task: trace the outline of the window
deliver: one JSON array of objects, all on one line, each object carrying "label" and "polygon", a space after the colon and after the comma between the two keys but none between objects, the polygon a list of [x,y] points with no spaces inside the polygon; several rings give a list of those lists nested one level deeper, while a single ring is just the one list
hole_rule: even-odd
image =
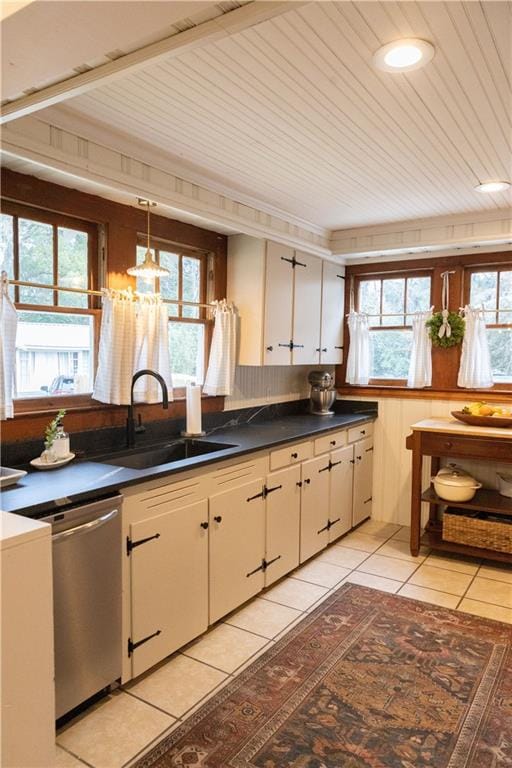
[{"label": "window", "polygon": [[407,379],[412,342],[411,313],[428,310],[431,305],[431,275],[417,273],[406,277],[369,277],[360,278],[358,284],[358,310],[369,314],[372,366],[371,381],[379,380],[401,382]]},{"label": "window", "polygon": [[[152,254],[158,263],[170,270],[170,274],[164,278],[148,281],[141,278],[137,278],[137,290],[141,292],[159,291],[167,304],[169,319],[169,340],[173,387],[183,387],[189,382],[202,383],[204,378],[207,330],[208,326],[204,307],[198,306],[206,301],[206,291],[207,258],[206,254],[174,247],[162,241],[153,241]],[[143,261],[147,246],[141,240],[137,246],[137,264]],[[176,300],[190,302],[190,304],[176,304]]]},{"label": "window", "polygon": [[471,306],[485,309],[492,368],[494,379],[496,384],[512,382],[512,267],[484,268],[470,269],[469,276],[469,295],[467,299]]},{"label": "window", "polygon": [[[18,323],[16,347],[17,400],[87,394],[92,392],[94,370],[95,344],[95,311],[92,297],[84,294],[30,286],[9,286],[10,294],[18,310]],[[5,202],[1,216],[1,262],[9,278],[34,283],[84,289],[93,288],[97,233],[94,225],[56,214]]]}]

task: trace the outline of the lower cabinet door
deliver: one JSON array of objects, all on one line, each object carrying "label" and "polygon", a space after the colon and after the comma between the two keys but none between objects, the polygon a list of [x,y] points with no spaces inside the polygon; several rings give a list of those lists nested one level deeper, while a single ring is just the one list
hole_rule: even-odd
[{"label": "lower cabinet door", "polygon": [[301,471],[300,466],[293,466],[270,474],[266,478],[267,495],[266,500],[266,552],[265,586],[269,585],[299,565],[300,511],[300,487]]},{"label": "lower cabinet door", "polygon": [[354,526],[371,516],[372,510],[373,457],[373,438],[369,438],[365,440],[357,442],[354,446],[354,484],[353,513],[353,524]]},{"label": "lower cabinet door", "polygon": [[354,466],[353,462],[354,446],[350,445],[344,448],[331,452],[329,516],[330,525],[328,537],[329,543],[335,540],[352,528],[353,492],[353,478]]},{"label": "lower cabinet door", "polygon": [[206,630],[208,625],[208,530],[203,524],[208,523],[208,502],[206,499],[130,526],[131,549],[131,645],[132,675],[135,677]]},{"label": "lower cabinet door", "polygon": [[329,456],[325,455],[302,463],[300,554],[300,562],[304,562],[327,545],[328,541],[329,495]]},{"label": "lower cabinet door", "polygon": [[262,478],[210,497],[210,623],[213,623],[258,593],[264,586],[265,522],[265,501],[263,497],[264,478]]}]

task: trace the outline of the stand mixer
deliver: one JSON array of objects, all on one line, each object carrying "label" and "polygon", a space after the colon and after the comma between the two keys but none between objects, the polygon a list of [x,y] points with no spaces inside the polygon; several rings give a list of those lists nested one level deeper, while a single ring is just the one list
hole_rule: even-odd
[{"label": "stand mixer", "polygon": [[308,382],[311,386],[311,391],[310,395],[311,403],[311,413],[318,415],[331,415],[335,412],[330,409],[336,398],[336,391],[333,386],[333,377],[328,371],[311,371],[308,376]]}]

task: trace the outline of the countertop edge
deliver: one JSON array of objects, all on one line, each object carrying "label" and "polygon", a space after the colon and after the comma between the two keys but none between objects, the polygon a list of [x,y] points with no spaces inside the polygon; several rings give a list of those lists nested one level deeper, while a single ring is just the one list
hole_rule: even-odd
[{"label": "countertop edge", "polygon": [[[145,470],[128,469],[89,460],[84,460],[74,463],[75,467],[87,465],[99,464],[109,470],[109,474],[133,473],[132,475],[98,487],[80,490],[37,504],[10,505],[6,510],[2,504],[1,510],[12,514],[36,519],[44,515],[66,507],[106,496],[123,488],[182,473],[199,468],[214,465],[253,453],[272,450],[281,446],[303,440],[315,438],[334,431],[342,431],[361,424],[375,421],[379,415],[366,413],[364,414],[337,414],[336,423],[305,430],[299,434],[253,445],[239,446],[224,451],[222,456],[210,454]],[[224,430],[213,430],[205,439],[230,441],[237,429],[248,428],[246,424]],[[23,486],[14,486],[2,492],[2,496],[21,490]],[[253,424],[255,428],[273,423],[272,422]],[[56,473],[66,471],[66,467],[52,471]],[[281,421],[288,421],[287,416]],[[44,477],[48,473],[40,473]],[[276,423],[282,420],[276,419]]]}]

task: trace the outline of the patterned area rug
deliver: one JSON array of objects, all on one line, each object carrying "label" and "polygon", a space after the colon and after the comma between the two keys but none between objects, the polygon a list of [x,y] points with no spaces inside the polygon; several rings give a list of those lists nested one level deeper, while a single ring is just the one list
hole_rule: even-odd
[{"label": "patterned area rug", "polygon": [[359,586],[346,584],[288,633],[137,763],[137,768],[506,768],[512,765],[512,627]]}]

